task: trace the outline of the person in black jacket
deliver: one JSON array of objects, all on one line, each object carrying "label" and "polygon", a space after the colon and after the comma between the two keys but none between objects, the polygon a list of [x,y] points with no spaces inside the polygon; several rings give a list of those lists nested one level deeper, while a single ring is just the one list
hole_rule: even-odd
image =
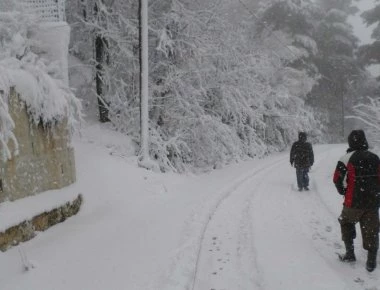
[{"label": "person in black jacket", "polygon": [[314,155],[311,143],[306,142],[307,136],[305,132],[299,132],[299,140],[293,143],[290,153],[290,162],[292,167],[293,165],[296,169],[297,183],[299,191],[305,190],[309,190],[309,178],[308,174],[310,169],[314,162]]},{"label": "person in black jacket", "polygon": [[342,239],[345,245],[346,253],[340,257],[343,262],[352,262],[356,261],[353,241],[356,236],[355,224],[359,222],[361,229],[363,244],[363,248],[368,251],[366,269],[370,272],[376,268],[376,259],[379,242],[379,215],[378,211],[379,207],[380,177],[380,161],[378,156],[368,150],[368,144],[363,130],[353,130],[348,137],[348,141],[349,147],[346,154],[338,161],[333,178],[333,181],[337,189],[338,193],[344,196],[344,200],[342,212],[338,220],[340,224],[341,228]]}]

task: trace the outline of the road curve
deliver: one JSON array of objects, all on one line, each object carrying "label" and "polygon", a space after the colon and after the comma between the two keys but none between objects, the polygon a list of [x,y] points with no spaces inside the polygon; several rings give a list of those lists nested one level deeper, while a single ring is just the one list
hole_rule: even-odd
[{"label": "road curve", "polygon": [[337,262],[335,252],[342,251],[338,224],[336,219],[339,213],[340,202],[331,183],[331,175],[336,161],[342,153],[342,146],[319,146],[315,151],[316,163],[311,172],[311,189],[308,193],[295,191],[295,172],[289,165],[286,155],[279,156],[258,169],[223,196],[218,205],[210,214],[210,218],[204,229],[199,250],[192,289],[207,290],[238,290],[242,289],[265,290],[290,289],[294,290],[315,289],[333,290],[348,289],[378,289],[379,276],[370,276],[365,271],[363,265],[364,253],[358,253],[358,265],[348,266]]}]

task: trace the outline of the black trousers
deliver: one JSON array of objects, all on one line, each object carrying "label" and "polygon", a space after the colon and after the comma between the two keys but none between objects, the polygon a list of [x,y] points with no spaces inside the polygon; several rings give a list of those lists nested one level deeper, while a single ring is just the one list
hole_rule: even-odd
[{"label": "black trousers", "polygon": [[341,227],[342,240],[349,243],[356,238],[356,233],[355,226],[358,221],[360,225],[363,243],[363,248],[366,250],[377,251],[379,244],[379,216],[378,209],[355,209],[351,208],[343,207],[342,213],[338,219]]},{"label": "black trousers", "polygon": [[308,172],[309,174],[309,169],[308,167],[304,168],[301,168],[297,167],[296,170],[297,182],[298,188],[304,188],[309,186],[309,179]]}]

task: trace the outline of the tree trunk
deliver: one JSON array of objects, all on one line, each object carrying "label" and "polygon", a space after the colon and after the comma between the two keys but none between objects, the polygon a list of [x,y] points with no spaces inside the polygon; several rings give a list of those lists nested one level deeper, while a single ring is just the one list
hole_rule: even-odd
[{"label": "tree trunk", "polygon": [[[108,105],[104,98],[104,92],[103,67],[105,60],[105,55],[107,47],[106,42],[103,36],[98,33],[95,37],[95,49],[96,71],[96,90],[98,102],[99,114],[99,121],[103,123],[109,122],[109,114]],[[95,4],[94,10],[95,14],[95,17],[99,18],[97,5]]]}]

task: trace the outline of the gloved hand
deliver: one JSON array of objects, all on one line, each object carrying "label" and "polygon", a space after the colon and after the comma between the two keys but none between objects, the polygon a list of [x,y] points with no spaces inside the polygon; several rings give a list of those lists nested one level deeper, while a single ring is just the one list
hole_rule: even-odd
[{"label": "gloved hand", "polygon": [[346,192],[346,188],[341,189],[343,190],[338,191],[340,195],[345,196]]}]

